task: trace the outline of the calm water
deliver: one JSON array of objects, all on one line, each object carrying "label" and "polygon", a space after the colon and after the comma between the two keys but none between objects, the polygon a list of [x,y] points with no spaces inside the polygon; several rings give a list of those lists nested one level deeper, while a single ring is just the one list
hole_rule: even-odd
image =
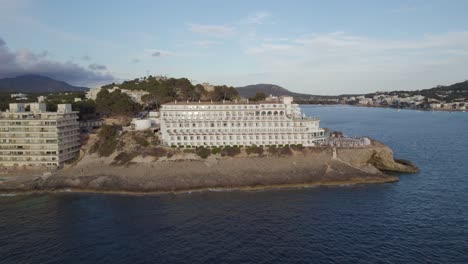
[{"label": "calm water", "polygon": [[308,114],[321,116],[323,126],[342,131],[349,135],[367,135],[385,142],[394,149],[398,157],[408,159],[420,166],[421,173],[414,175],[403,175],[398,183],[362,186],[325,187],[309,189],[251,192],[210,192],[179,195],[147,196],[135,196],[71,194],[0,197],[0,263],[279,263],[468,263],[468,113],[450,113],[403,111],[347,107],[322,107],[304,106],[303,110]]}]

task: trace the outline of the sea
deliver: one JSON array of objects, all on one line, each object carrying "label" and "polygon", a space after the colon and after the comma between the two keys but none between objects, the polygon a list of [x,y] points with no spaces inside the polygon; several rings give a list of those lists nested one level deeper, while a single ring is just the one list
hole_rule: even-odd
[{"label": "sea", "polygon": [[393,148],[396,158],[408,159],[420,167],[421,172],[416,174],[399,174],[400,181],[394,183],[256,191],[211,191],[161,195],[124,195],[77,193],[38,194],[34,195],[4,194],[0,197],[0,263],[129,263],[133,264],[142,263],[468,263],[468,113],[456,112],[435,112],[342,106],[305,106],[301,109],[308,115],[321,117],[321,126],[353,136],[368,136],[383,142]]}]

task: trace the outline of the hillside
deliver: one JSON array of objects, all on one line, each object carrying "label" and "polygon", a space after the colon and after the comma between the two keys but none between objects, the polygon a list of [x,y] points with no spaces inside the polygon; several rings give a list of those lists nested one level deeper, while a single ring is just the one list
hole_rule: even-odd
[{"label": "hillside", "polygon": [[249,97],[253,97],[258,92],[262,92],[266,94],[267,95],[271,95],[269,94],[276,96],[286,95],[296,97],[311,97],[312,95],[296,93],[290,91],[280,86],[272,84],[256,84],[254,85],[250,85],[242,87],[236,87],[236,89],[242,97],[249,98]]},{"label": "hillside", "polygon": [[[405,90],[397,91],[383,92],[383,94],[398,95],[402,95],[406,94],[410,96],[419,95],[425,96],[425,97],[439,100],[447,102],[451,102],[457,100],[466,100],[468,97],[468,80],[466,81],[457,83],[445,86],[446,85],[439,85],[435,87],[429,89],[417,90],[411,90],[403,91]],[[368,95],[374,95],[379,93],[372,93]]]},{"label": "hillside", "polygon": [[18,77],[6,78],[0,79],[0,92],[10,92],[33,93],[65,92],[78,91],[84,91],[89,88],[84,87],[80,87],[74,86],[62,81],[55,80],[51,78],[39,75],[23,75]]},{"label": "hillside", "polygon": [[[427,90],[438,91],[468,91],[468,80],[465,80],[467,81],[456,83],[451,85],[445,86],[440,85],[434,88],[429,89]],[[423,91],[425,91],[424,89]]]},{"label": "hillside", "polygon": [[280,86],[272,84],[256,84],[254,85],[250,85],[242,87],[237,87],[236,89],[242,97],[247,98],[254,97],[257,92],[262,92],[266,95],[280,96],[282,95],[291,96],[298,100],[311,100],[327,98],[334,98],[337,96],[329,96],[315,95],[298,93],[292,92]]}]

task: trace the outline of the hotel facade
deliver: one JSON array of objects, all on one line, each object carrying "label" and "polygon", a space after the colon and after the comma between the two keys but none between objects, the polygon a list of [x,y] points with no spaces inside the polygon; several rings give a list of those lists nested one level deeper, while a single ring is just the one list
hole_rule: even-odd
[{"label": "hotel facade", "polygon": [[298,105],[293,103],[293,97],[284,96],[273,101],[251,102],[240,103],[234,102],[175,102],[162,105],[160,121],[162,141],[165,146],[195,147],[200,146],[244,146],[257,145],[261,146],[301,144],[305,146],[312,146],[325,140],[324,130],[319,127],[320,118],[303,116]]},{"label": "hotel facade", "polygon": [[[46,111],[46,105],[42,103],[32,103],[28,104],[18,103],[9,104],[9,111],[0,112],[0,165],[7,166],[50,166],[57,167],[70,160],[74,159],[78,154],[80,149],[79,130],[79,126],[77,112],[73,111],[70,104],[59,104],[56,112],[50,112]],[[26,111],[28,105],[30,109]]]}]

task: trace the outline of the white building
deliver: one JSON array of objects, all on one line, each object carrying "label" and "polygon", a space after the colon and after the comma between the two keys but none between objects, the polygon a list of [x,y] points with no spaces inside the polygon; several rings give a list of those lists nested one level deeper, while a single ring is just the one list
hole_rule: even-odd
[{"label": "white building", "polygon": [[[9,166],[36,166],[40,165],[45,166],[60,166],[65,162],[75,158],[80,150],[79,129],[77,112],[71,110],[71,104],[59,104],[57,112],[47,112],[45,103],[32,103],[28,104],[20,103],[14,103],[9,105],[9,111],[0,112],[0,165]],[[29,104],[30,111],[25,110]]]},{"label": "white building", "polygon": [[87,91],[86,93],[86,97],[87,99],[96,100],[97,96],[97,94],[101,91],[101,87],[95,87],[97,88],[92,88]]},{"label": "white building", "polygon": [[148,129],[157,130],[159,129],[159,112],[154,111],[150,111],[146,117],[142,118],[136,118],[132,119],[131,125],[132,129],[139,131]]},{"label": "white building", "polygon": [[213,92],[215,90],[215,86],[210,84],[210,83],[205,82],[201,84],[207,92]]},{"label": "white building", "polygon": [[324,130],[319,127],[319,118],[307,118],[302,116],[299,106],[292,103],[293,98],[284,96],[277,101],[244,103],[230,102],[175,102],[162,105],[161,110],[160,125],[163,144],[170,146],[229,146],[237,145],[241,146],[258,145],[274,145],[301,144],[305,146],[313,146],[315,142],[322,142],[324,138]]},{"label": "white building", "polygon": [[27,100],[27,95],[22,93],[15,93],[17,94],[13,94],[9,95],[12,97],[10,98],[16,98],[17,101],[23,100]]},{"label": "white building", "polygon": [[[113,87],[115,88],[109,89],[108,90],[110,94],[116,90],[120,90],[123,93],[127,94],[134,102],[141,104],[143,103],[142,98],[143,95],[149,94],[149,92],[140,90],[132,90],[122,89],[118,88],[118,86]],[[97,87],[99,88],[93,88],[89,90],[86,94],[86,98],[89,99],[96,100],[97,96],[97,94],[101,91],[102,87]]]}]

